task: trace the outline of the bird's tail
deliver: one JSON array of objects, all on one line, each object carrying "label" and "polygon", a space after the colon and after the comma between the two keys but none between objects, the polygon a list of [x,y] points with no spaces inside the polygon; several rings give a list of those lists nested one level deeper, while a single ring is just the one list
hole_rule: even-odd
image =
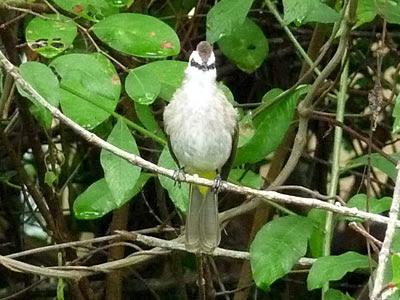
[{"label": "bird's tail", "polygon": [[189,209],[186,222],[185,243],[186,248],[190,251],[200,251],[206,253],[211,253],[219,244],[221,236],[218,215],[218,203],[217,194],[212,189],[208,189],[204,196],[197,186],[191,185]]}]

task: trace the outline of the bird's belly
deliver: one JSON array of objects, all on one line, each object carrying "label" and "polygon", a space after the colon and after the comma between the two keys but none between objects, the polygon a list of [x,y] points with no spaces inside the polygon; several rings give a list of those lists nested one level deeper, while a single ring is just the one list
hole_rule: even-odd
[{"label": "bird's belly", "polygon": [[206,120],[204,119],[200,121],[196,120],[187,120],[183,122],[180,130],[171,136],[171,143],[174,153],[182,168],[183,167],[189,172],[212,171],[220,169],[223,166],[230,156],[232,144],[232,138],[229,132],[214,120]]}]

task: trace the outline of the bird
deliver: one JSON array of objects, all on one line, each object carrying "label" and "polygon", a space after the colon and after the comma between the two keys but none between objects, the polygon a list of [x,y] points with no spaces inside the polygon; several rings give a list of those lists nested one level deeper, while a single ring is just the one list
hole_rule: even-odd
[{"label": "bird", "polygon": [[238,138],[237,121],[237,112],[218,85],[215,58],[212,45],[206,41],[201,41],[190,55],[188,65],[185,70],[182,85],[175,91],[170,102],[165,108],[163,115],[165,131],[168,137],[170,151],[178,166],[184,173],[196,175],[215,181],[215,187],[206,187],[192,184],[190,187],[189,204],[185,228],[185,248],[189,251],[199,253],[212,253],[220,243],[221,233],[218,217],[218,188],[222,180],[226,180],[235,156]]}]

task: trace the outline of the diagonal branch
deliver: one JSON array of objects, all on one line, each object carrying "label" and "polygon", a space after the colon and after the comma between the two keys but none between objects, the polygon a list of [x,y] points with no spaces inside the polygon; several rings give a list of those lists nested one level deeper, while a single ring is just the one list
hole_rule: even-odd
[{"label": "diagonal branch", "polygon": [[[379,259],[378,266],[376,271],[376,275],[372,292],[371,297],[372,300],[376,300],[381,299],[381,293],[383,289],[384,285],[384,276],[390,254],[390,248],[393,241],[396,227],[397,220],[399,215],[400,201],[400,172],[398,172],[396,180],[395,188],[391,208],[389,214],[389,218],[390,220],[387,226],[386,232],[382,247],[379,254]],[[400,166],[398,163],[397,168],[399,170]]]},{"label": "diagonal branch", "polygon": [[[20,75],[17,68],[7,59],[0,50],[0,61],[3,65],[8,73],[14,78],[16,82],[22,89],[33,97],[39,105],[43,106],[50,111],[53,116],[70,128],[92,145],[109,151],[135,165],[139,166],[152,172],[172,178],[174,177],[174,170],[164,168],[150,162],[134,154],[129,153],[105,141],[99,137],[83,128],[79,125],[67,117],[58,109],[50,104],[27,82]],[[287,204],[292,204],[312,208],[318,208],[334,212],[343,215],[383,224],[389,223],[389,218],[380,215],[362,211],[355,208],[344,207],[337,203],[333,204],[328,203],[316,199],[287,195],[272,191],[256,190],[248,187],[240,186],[227,182],[223,182],[222,187],[225,190],[230,191],[249,196],[257,197],[265,201],[270,201]],[[181,181],[210,187],[214,187],[214,181],[187,174],[186,173],[185,178],[179,179]],[[400,227],[400,222],[396,220],[396,227]]]}]

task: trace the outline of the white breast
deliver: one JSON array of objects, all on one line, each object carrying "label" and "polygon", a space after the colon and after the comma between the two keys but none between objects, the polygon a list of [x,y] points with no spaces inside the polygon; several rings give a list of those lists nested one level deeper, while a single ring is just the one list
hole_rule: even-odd
[{"label": "white breast", "polygon": [[211,171],[220,169],[229,158],[232,149],[232,138],[236,122],[236,113],[232,106],[225,98],[222,92],[217,87],[215,83],[213,86],[203,86],[197,82],[197,84],[192,84],[188,83],[177,90],[171,102],[166,108],[164,112],[164,117],[165,129],[170,138],[172,149],[180,164],[180,166],[185,168],[188,172],[205,171]]}]

